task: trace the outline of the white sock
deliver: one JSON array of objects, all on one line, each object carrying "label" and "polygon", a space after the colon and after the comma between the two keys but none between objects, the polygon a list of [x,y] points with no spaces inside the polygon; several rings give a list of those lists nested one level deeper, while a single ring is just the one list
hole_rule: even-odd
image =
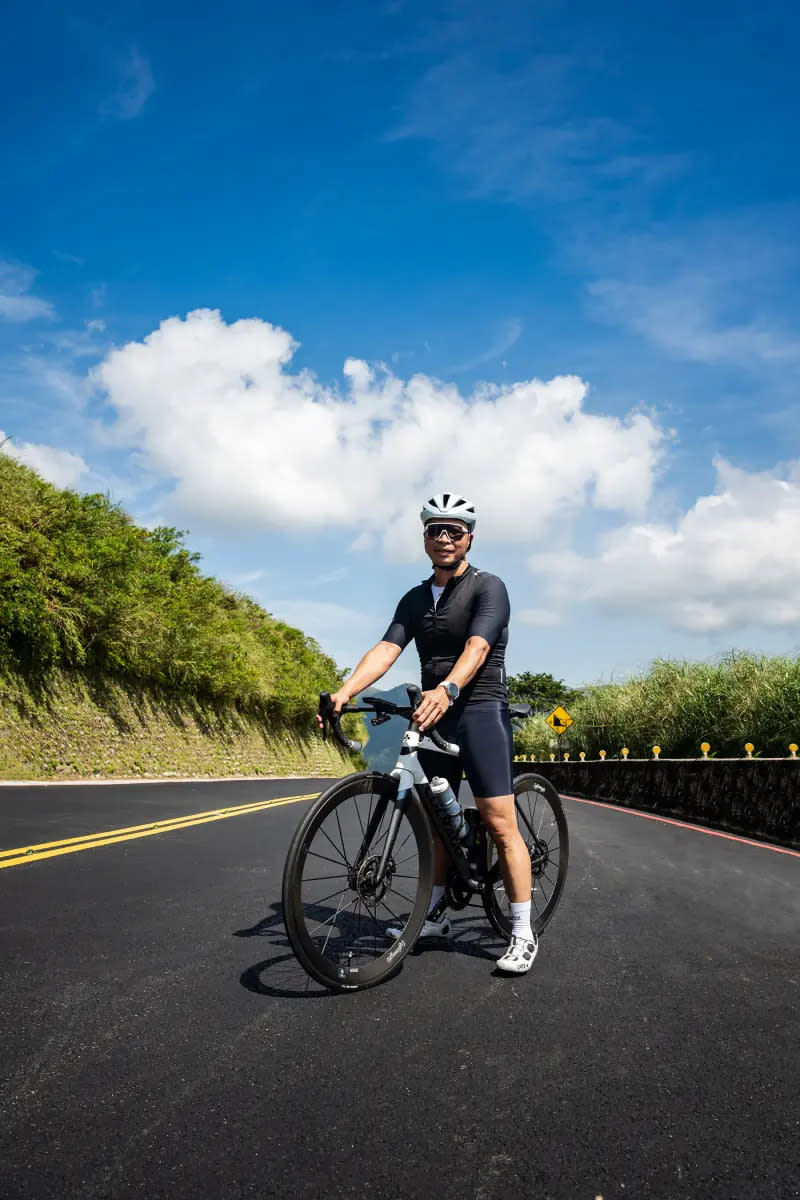
[{"label": "white sock", "polygon": [[444,885],[434,885],[432,889],[431,897],[428,909],[428,913],[429,915],[444,895],[445,891]]},{"label": "white sock", "polygon": [[531,905],[531,900],[524,902],[511,902],[510,906],[512,914],[512,936],[523,938],[528,941],[533,941],[533,935],[530,921]]}]

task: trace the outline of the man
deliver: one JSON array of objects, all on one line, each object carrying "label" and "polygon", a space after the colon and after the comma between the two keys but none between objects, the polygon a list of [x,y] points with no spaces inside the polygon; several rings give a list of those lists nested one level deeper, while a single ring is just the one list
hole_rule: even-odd
[{"label": "man", "polygon": [[[472,503],[458,494],[445,492],[430,498],[421,509],[425,550],[433,565],[433,575],[404,595],[382,640],[364,655],[351,676],[331,698],[336,712],[386,673],[411,639],[415,639],[422,667],[422,701],[413,715],[421,731],[438,724],[442,737],[461,746],[461,760],[426,750],[418,753],[427,776],[444,775],[457,795],[463,767],[482,818],[497,848],[500,868],[511,904],[513,926],[510,945],[498,962],[498,968],[521,975],[530,969],[539,945],[531,927],[531,866],[527,849],[518,829],[512,789],[513,740],[508,707],[505,662],[510,607],[506,588],[501,580],[470,565],[466,557],[472,545],[477,517]],[[451,924],[442,905],[448,858],[439,837],[435,837],[436,873],[428,914],[420,936],[448,937]]]}]

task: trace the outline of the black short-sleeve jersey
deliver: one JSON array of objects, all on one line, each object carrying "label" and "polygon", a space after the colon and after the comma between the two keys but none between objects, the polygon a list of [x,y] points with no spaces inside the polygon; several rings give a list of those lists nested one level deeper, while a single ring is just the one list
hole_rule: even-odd
[{"label": "black short-sleeve jersey", "polygon": [[382,640],[392,642],[403,649],[413,638],[420,656],[423,689],[430,689],[446,677],[461,654],[469,637],[479,636],[485,639],[491,648],[486,661],[462,694],[464,702],[492,699],[507,700],[505,661],[510,607],[506,586],[498,577],[470,566],[461,575],[450,579],[435,608],[431,586],[434,577],[428,578],[405,594],[399,603],[393,619]]}]

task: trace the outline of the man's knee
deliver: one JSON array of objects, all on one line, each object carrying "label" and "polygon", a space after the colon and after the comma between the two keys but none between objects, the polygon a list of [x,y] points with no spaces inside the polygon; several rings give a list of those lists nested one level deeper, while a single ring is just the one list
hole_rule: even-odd
[{"label": "man's knee", "polygon": [[500,842],[504,844],[513,841],[518,835],[516,812],[513,795],[482,798],[475,797],[476,803],[484,823],[487,827],[496,843]]}]

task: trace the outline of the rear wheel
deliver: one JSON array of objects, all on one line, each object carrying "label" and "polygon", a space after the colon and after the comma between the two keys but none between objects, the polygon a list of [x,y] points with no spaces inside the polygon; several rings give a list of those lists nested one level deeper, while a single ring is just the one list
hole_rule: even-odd
[{"label": "rear wheel", "polygon": [[362,773],[337,782],[319,797],[302,821],[290,846],[283,877],[283,914],[289,940],[300,963],[312,978],[335,991],[354,990],[380,983],[396,970],[414,943],[425,918],[433,881],[433,850],[429,822],[415,794],[411,794],[395,835],[384,878],[376,884],[376,875],[397,806],[397,781],[383,774]]},{"label": "rear wheel", "polygon": [[[561,800],[553,784],[543,776],[527,773],[514,779],[514,794],[518,826],[530,855],[532,875],[531,908],[531,923],[534,933],[540,933],[550,921],[561,897],[567,872],[569,848],[567,823]],[[503,881],[497,871],[497,852],[491,837],[486,833],[486,869],[498,876],[492,886],[481,894],[487,916],[494,929],[503,937],[510,937],[512,925],[510,904]]]}]

